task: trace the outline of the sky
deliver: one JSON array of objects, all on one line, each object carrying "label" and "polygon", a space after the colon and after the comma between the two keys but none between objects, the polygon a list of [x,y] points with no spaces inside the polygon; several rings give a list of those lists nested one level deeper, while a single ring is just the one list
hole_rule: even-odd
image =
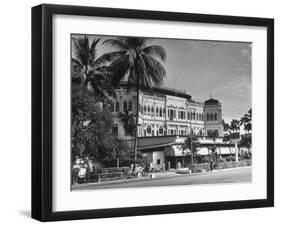
[{"label": "sky", "polygon": [[[251,43],[198,40],[161,39],[153,39],[150,44],[160,45],[166,50],[167,56],[166,61],[162,63],[166,70],[167,76],[164,82],[164,87],[175,88],[181,90],[185,90],[195,101],[203,102],[211,97],[218,100],[222,103],[222,109],[223,119],[228,122],[235,118],[240,119],[251,107],[251,95],[252,91],[251,78]],[[98,55],[108,52],[115,51],[111,47],[107,47],[100,44],[98,47]],[[90,41],[94,38],[98,38],[105,39],[110,37],[100,36],[89,36]]]}]

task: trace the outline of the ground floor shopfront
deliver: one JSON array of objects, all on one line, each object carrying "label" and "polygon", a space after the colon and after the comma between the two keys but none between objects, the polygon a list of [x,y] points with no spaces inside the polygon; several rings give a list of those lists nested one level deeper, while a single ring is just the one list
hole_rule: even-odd
[{"label": "ground floor shopfront", "polygon": [[[167,170],[172,169],[176,169],[184,167],[190,167],[192,157],[191,156],[191,151],[188,149],[183,150],[182,145],[186,137],[174,136],[166,136],[164,137],[159,137],[139,138],[138,143],[138,150],[141,154],[145,162],[149,164],[150,169],[163,169]],[[224,159],[235,156],[235,149],[234,145],[225,143],[219,138],[215,140],[204,137],[199,138],[200,146],[197,152],[193,157],[194,163],[201,163],[203,159],[205,162],[206,160],[215,161],[219,159]],[[213,153],[210,148],[214,146],[216,147]]]}]

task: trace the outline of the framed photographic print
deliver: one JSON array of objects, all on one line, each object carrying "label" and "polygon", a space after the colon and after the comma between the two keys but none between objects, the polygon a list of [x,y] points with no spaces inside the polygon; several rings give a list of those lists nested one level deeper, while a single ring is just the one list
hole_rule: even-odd
[{"label": "framed photographic print", "polygon": [[32,217],[41,221],[47,221],[175,213],[185,212],[267,207],[274,206],[274,19],[135,10],[42,4],[32,8]]}]

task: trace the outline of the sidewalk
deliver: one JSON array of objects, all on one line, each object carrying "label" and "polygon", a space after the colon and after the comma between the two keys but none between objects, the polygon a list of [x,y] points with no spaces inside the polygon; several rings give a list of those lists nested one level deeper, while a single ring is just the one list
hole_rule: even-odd
[{"label": "sidewalk", "polygon": [[[231,168],[221,169],[205,172],[189,174],[178,174],[177,175],[176,170],[171,171],[157,172],[153,173],[149,173],[149,175],[149,176],[138,178],[127,179],[117,180],[108,181],[100,182],[78,184],[72,185],[72,190],[89,186],[89,185],[98,186],[114,184],[119,184],[128,183],[134,181],[144,181],[162,179],[174,177],[191,177],[199,175],[209,174],[213,174],[224,171],[228,171],[235,170],[243,168],[251,168],[251,166],[246,166],[248,167],[241,167]],[[153,174],[156,176],[153,179],[150,175]]]}]

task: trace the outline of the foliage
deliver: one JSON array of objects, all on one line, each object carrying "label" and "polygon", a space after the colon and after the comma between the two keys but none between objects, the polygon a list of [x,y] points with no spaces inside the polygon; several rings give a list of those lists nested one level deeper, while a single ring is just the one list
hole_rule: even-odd
[{"label": "foliage", "polygon": [[232,119],[230,123],[230,130],[233,132],[239,131],[240,129],[240,121],[236,119]]},{"label": "foliage", "polygon": [[116,137],[113,144],[114,146],[112,155],[114,159],[118,159],[122,161],[130,161],[131,151],[128,145],[127,141],[123,140],[120,139]]},{"label": "foliage", "polygon": [[226,133],[227,132],[230,130],[230,125],[223,120],[222,119],[223,129]]},{"label": "foliage", "polygon": [[183,144],[182,145],[183,150],[188,149],[191,151],[192,151],[193,154],[197,154],[200,144],[196,135],[192,135],[194,136],[189,136],[185,139]]},{"label": "foliage", "polygon": [[215,138],[218,137],[218,135],[219,135],[217,130],[209,130],[207,136],[213,138],[213,140],[217,139]]},{"label": "foliage", "polygon": [[[127,76],[128,86],[129,91],[133,86],[137,91],[137,101],[136,118],[135,127],[137,128],[138,125],[139,99],[139,86],[152,87],[158,87],[162,86],[166,73],[165,69],[160,61],[165,61],[166,57],[166,53],[165,49],[160,46],[156,45],[148,45],[150,39],[146,38],[134,37],[120,37],[118,38],[105,40],[103,43],[117,49],[117,51],[105,54],[99,59],[101,62],[106,61],[111,62],[107,69],[107,70],[112,76],[111,82],[112,86],[117,87],[121,81]],[[137,130],[135,128],[135,140],[134,144],[135,160],[137,159]]]},{"label": "foliage", "polygon": [[207,156],[203,156],[201,160],[202,163],[209,163],[210,161],[210,157],[206,155]]},{"label": "foliage", "polygon": [[[223,120],[222,122],[224,131],[226,132],[224,136],[224,141],[230,141],[230,134],[232,133],[240,130],[240,126],[243,126],[244,130],[249,134],[249,133],[252,129],[252,109],[249,109],[249,110],[240,120],[234,119],[231,120],[230,125]],[[241,137],[241,139],[240,143],[245,147],[250,147],[249,142],[251,142],[249,138],[250,137]]]},{"label": "foliage", "polygon": [[127,134],[131,135],[129,136],[134,136],[136,128],[135,117],[133,113],[130,113],[127,109],[124,113],[121,112],[119,113],[119,117]]},{"label": "foliage", "polygon": [[109,95],[114,96],[115,94],[114,88],[111,83],[112,76],[108,71],[106,65],[107,62],[106,59],[101,60],[101,57],[97,58],[97,49],[96,51],[97,46],[101,39],[93,39],[91,42],[88,37],[84,36],[83,38],[79,37],[80,38],[73,38],[73,42],[74,56],[72,59],[72,80],[82,84],[84,89],[86,88],[94,93],[96,97],[101,100],[105,99],[109,99]]},{"label": "foliage", "polygon": [[238,144],[240,148],[241,147],[244,147],[248,149],[250,149],[252,144],[252,138],[251,134],[245,134],[241,136],[241,139]]},{"label": "foliage", "polygon": [[147,38],[131,37],[121,37],[119,38],[104,40],[103,44],[108,45],[118,50],[116,51],[105,54],[101,57],[101,61],[106,60],[112,62],[107,69],[114,75],[112,81],[114,86],[119,85],[119,82],[127,76],[128,83],[129,87],[136,87],[138,82],[140,86],[151,87],[160,87],[163,83],[163,79],[165,78],[166,74],[165,68],[163,66],[158,60],[165,61],[166,57],[166,51],[161,46],[153,45],[147,45],[151,40]]},{"label": "foliage", "polygon": [[240,124],[242,127],[242,125],[244,126],[244,130],[248,132],[252,130],[252,109],[250,109],[240,120]]},{"label": "foliage", "polygon": [[112,157],[112,150],[114,147],[115,138],[112,134],[112,120],[111,113],[108,107],[106,102],[103,104],[96,99],[92,92],[88,91],[83,91],[80,85],[72,84],[72,127],[71,129],[72,135],[71,139],[72,143],[72,158],[73,160],[77,157],[83,158],[88,157],[100,160]]}]

